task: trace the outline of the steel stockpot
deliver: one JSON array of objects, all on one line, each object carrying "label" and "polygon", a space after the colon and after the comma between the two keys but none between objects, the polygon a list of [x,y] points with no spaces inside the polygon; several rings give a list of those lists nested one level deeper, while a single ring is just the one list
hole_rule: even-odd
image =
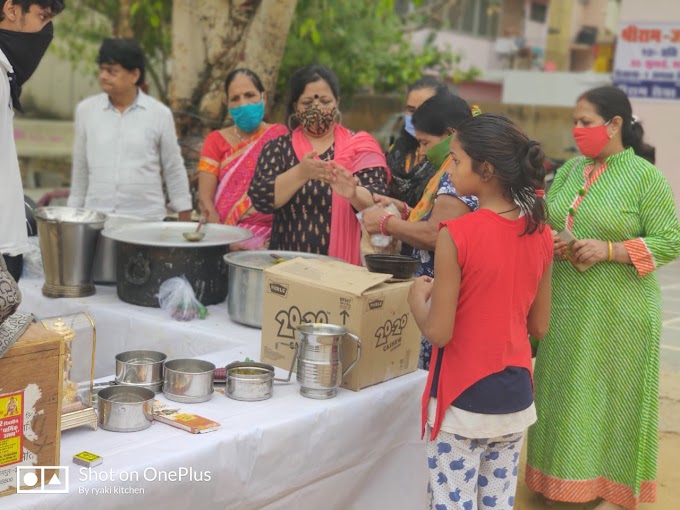
[{"label": "steel stockpot", "polygon": [[96,252],[93,268],[93,279],[96,284],[111,284],[116,283],[116,241],[103,235],[103,232],[110,231],[129,223],[140,223],[146,221],[140,218],[113,214],[109,214],[104,224],[104,228],[100,237]]},{"label": "steel stockpot", "polygon": [[226,366],[226,389],[225,393],[227,397],[237,400],[246,401],[256,401],[265,400],[273,396],[273,382],[290,382],[292,371],[290,371],[287,379],[274,378],[274,367],[268,364],[256,362],[235,362]]},{"label": "steel stockpot", "polygon": [[319,259],[335,260],[334,258],[322,255],[290,251],[279,251],[260,250],[256,251],[238,251],[226,254],[224,259],[229,268],[227,301],[229,315],[232,321],[258,328],[262,328],[262,313],[264,289],[264,270],[280,262],[296,258]]},{"label": "steel stockpot", "polygon": [[184,239],[183,233],[195,231],[197,223],[185,222],[146,222],[144,223],[128,223],[110,230],[106,229],[101,235],[116,241],[116,281],[118,297],[123,301],[142,306],[159,307],[157,295],[162,282],[172,277],[185,276],[192,286],[197,299],[205,306],[223,302],[226,298],[228,286],[227,279],[227,266],[223,259],[229,245],[249,239],[253,235],[249,230],[238,227],[214,224],[205,225],[201,231],[207,233],[204,239],[198,242],[190,242]]},{"label": "steel stockpot", "polygon": [[156,394],[150,389],[130,386],[112,386],[99,391],[97,401],[99,427],[107,430],[117,432],[132,432],[147,429],[153,422],[153,402]]},{"label": "steel stockpot", "polygon": [[167,399],[184,403],[195,403],[207,401],[212,397],[213,391],[215,365],[208,361],[193,359],[177,359],[165,362],[164,371],[163,393]]},{"label": "steel stockpot", "polygon": [[115,384],[148,388],[155,392],[160,392],[163,384],[163,369],[167,356],[163,353],[155,351],[143,350],[134,350],[117,354],[115,358],[116,369]]}]

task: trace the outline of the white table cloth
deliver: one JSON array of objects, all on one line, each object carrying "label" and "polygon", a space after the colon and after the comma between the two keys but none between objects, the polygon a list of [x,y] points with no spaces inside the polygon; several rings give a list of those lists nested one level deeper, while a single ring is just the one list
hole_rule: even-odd
[{"label": "white table cloth", "polygon": [[[175,404],[186,410],[220,422],[222,426],[216,432],[194,435],[161,423],[155,423],[147,430],[127,434],[82,428],[63,432],[61,444],[61,463],[70,467],[70,494],[17,494],[0,499],[0,509],[50,509],[95,508],[99,510],[129,508],[274,510],[337,509],[375,509],[412,510],[424,507],[427,478],[425,443],[420,440],[420,397],[426,376],[424,370],[412,373],[357,392],[339,389],[336,399],[313,400],[302,397],[296,382],[275,385],[272,399],[260,402],[237,402],[217,393],[205,404]],[[179,472],[182,468],[196,472],[210,472],[211,481],[162,482],[153,480],[154,473]],[[84,450],[104,456],[104,464],[92,469],[93,477],[71,462],[73,455]],[[200,357],[220,364],[232,356],[233,350]],[[141,490],[143,494],[120,494],[115,490]],[[140,481],[123,481],[123,472],[133,477],[137,474]],[[277,376],[285,375],[285,371],[277,369]],[[108,481],[102,481],[103,473],[107,473]]]},{"label": "white table cloth", "polygon": [[115,373],[115,355],[125,351],[139,349],[155,350],[165,353],[169,359],[193,357],[216,351],[230,351],[232,356],[227,362],[248,357],[259,360],[260,338],[261,330],[240,325],[229,320],[226,302],[208,307],[208,317],[203,320],[196,319],[188,322],[176,321],[160,309],[138,306],[123,302],[117,296],[115,286],[97,285],[95,295],[81,298],[47,298],[42,295],[43,278],[24,278],[18,283],[23,295],[20,311],[35,314],[38,318],[82,312],[86,312],[91,315],[95,323],[97,333],[95,377],[99,378]]}]

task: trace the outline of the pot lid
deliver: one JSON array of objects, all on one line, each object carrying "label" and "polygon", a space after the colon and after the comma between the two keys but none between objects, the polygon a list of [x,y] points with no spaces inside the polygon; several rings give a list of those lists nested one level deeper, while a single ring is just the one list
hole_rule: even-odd
[{"label": "pot lid", "polygon": [[258,250],[256,251],[240,251],[228,253],[224,257],[225,262],[228,264],[249,269],[262,270],[269,268],[283,261],[291,260],[295,258],[338,260],[334,258],[324,255],[303,252],[276,250]]},{"label": "pot lid", "polygon": [[206,234],[202,241],[192,242],[185,240],[182,233],[189,232],[194,232],[197,226],[196,222],[144,222],[142,223],[126,223],[115,228],[103,230],[102,235],[116,241],[145,246],[176,248],[198,248],[220,246],[245,241],[252,237],[252,232],[242,228],[218,224],[205,224],[200,231]]},{"label": "pot lid", "polygon": [[104,225],[104,230],[106,231],[117,228],[126,224],[131,223],[140,223],[149,221],[139,217],[122,215],[116,214],[108,214],[108,217]]}]

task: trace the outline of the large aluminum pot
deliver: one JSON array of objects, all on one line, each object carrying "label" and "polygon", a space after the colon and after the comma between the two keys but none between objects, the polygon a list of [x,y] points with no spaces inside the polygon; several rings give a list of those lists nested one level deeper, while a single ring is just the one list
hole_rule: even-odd
[{"label": "large aluminum pot", "polygon": [[48,297],[80,297],[95,294],[92,270],[98,242],[107,217],[105,214],[86,209],[67,207],[40,207],[34,213],[38,227],[38,232],[45,277],[42,293]]},{"label": "large aluminum pot", "polygon": [[258,328],[262,328],[262,313],[264,289],[264,270],[283,260],[288,260],[299,257],[308,258],[336,260],[332,257],[302,252],[270,250],[260,251],[241,251],[229,253],[223,257],[229,268],[229,276],[228,280],[229,286],[227,299],[229,317],[236,322]]},{"label": "large aluminum pot", "polygon": [[205,402],[211,398],[214,390],[214,371],[216,367],[213,363],[207,361],[194,359],[177,359],[165,362],[164,373],[163,393],[167,399],[184,403],[192,403]]},{"label": "large aluminum pot", "polygon": [[[96,284],[109,284],[116,283],[116,241],[106,236],[102,235],[99,241],[95,258],[93,270],[93,279]],[[129,223],[138,223],[146,221],[141,218],[110,214],[105,223],[103,233],[109,231]]]},{"label": "large aluminum pot", "polygon": [[223,258],[230,244],[247,240],[253,235],[249,230],[236,227],[214,224],[205,225],[201,230],[207,234],[200,242],[188,242],[181,234],[196,230],[196,223],[186,222],[147,222],[123,225],[110,231],[104,231],[103,236],[117,241],[116,253],[117,261],[117,292],[120,299],[129,303],[144,306],[159,307],[157,295],[161,284],[168,279],[184,275],[191,284],[197,299],[205,306],[220,303],[226,299],[227,291],[227,267]]},{"label": "large aluminum pot", "polygon": [[149,389],[127,386],[112,386],[99,391],[97,401],[99,426],[106,430],[117,432],[132,432],[142,430],[151,426],[153,419],[153,405],[155,393]]},{"label": "large aluminum pot", "polygon": [[115,358],[116,373],[115,378],[115,384],[148,388],[155,392],[160,392],[163,384],[163,369],[167,356],[163,353],[155,351],[143,350],[134,350],[117,354]]}]

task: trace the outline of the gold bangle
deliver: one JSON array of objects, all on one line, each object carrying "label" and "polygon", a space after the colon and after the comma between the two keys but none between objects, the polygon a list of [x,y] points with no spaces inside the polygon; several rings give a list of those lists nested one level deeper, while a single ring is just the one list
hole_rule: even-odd
[{"label": "gold bangle", "polygon": [[608,257],[607,261],[612,261],[613,259],[613,244],[611,241],[607,241],[608,245]]}]

